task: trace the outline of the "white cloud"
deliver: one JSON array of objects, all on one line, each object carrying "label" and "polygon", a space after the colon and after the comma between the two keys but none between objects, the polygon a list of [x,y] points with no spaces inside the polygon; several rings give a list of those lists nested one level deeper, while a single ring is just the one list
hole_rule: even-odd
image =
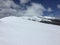
[{"label": "white cloud", "polygon": [[[46,10],[42,4],[32,3],[31,2],[31,6],[27,6],[27,9],[25,10],[18,9],[16,8],[21,8],[21,7],[13,2],[13,0],[0,0],[1,4],[0,2],[0,17],[12,16],[10,15],[15,16],[24,16],[22,15],[29,16],[39,16],[44,14],[42,13]],[[27,1],[28,3],[28,0],[24,0],[21,2],[25,1],[23,2]],[[12,6],[13,8],[14,9],[11,8]]]},{"label": "white cloud", "polygon": [[[0,0],[1,3],[0,3],[0,18],[2,18],[2,17],[11,16],[12,15],[12,16],[15,15],[16,16],[17,15],[17,9],[15,8],[20,7],[13,2],[13,0]],[[11,8],[11,7],[13,7]],[[12,9],[12,8],[14,8]]]},{"label": "white cloud", "polygon": [[57,7],[58,8],[60,9],[60,4],[58,4]]},{"label": "white cloud", "polygon": [[26,11],[25,15],[32,16],[36,16],[43,15],[43,11],[45,11],[45,9],[42,4],[32,3],[32,6],[28,7]]},{"label": "white cloud", "polygon": [[50,8],[48,8],[47,11],[50,12],[53,10]]}]

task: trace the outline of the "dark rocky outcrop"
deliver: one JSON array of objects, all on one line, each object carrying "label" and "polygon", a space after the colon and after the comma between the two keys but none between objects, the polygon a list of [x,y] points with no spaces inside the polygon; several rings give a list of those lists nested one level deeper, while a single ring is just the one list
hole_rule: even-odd
[{"label": "dark rocky outcrop", "polygon": [[40,21],[40,22],[49,24],[60,25],[60,19],[48,19],[52,21]]}]

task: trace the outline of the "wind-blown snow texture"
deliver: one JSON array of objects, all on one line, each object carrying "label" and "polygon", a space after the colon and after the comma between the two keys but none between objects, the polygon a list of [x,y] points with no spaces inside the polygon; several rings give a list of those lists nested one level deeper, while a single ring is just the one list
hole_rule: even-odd
[{"label": "wind-blown snow texture", "polygon": [[60,45],[60,26],[53,25],[45,24],[37,22],[36,22],[29,20],[23,18],[25,17],[19,17],[9,16],[11,17],[7,17],[0,19],[0,45]]}]

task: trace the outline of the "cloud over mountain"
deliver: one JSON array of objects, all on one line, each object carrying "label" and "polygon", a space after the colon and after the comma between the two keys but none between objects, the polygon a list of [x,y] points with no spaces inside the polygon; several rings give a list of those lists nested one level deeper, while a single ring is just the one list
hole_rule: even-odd
[{"label": "cloud over mountain", "polygon": [[[20,3],[20,5],[16,4],[13,0],[0,0],[0,18],[2,18],[8,16],[39,16],[44,14],[44,10],[45,11],[51,12],[52,11],[51,8],[45,9],[45,7],[41,4],[35,3],[33,2],[32,1],[30,6],[26,6],[25,4],[25,6],[21,7],[22,3],[24,5],[24,4],[29,2],[30,1],[32,0],[20,0],[21,5]],[[25,8],[26,8],[26,9],[25,10]],[[23,9],[24,9],[24,10],[23,11]]]}]

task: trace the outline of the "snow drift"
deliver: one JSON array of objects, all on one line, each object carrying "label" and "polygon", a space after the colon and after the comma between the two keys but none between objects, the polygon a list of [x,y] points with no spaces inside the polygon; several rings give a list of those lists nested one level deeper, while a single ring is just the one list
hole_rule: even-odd
[{"label": "snow drift", "polygon": [[35,22],[30,20],[28,20],[23,17],[19,17],[9,16],[11,17],[7,17],[0,19],[0,45],[60,45],[60,26],[53,25],[40,23],[39,22]]}]

